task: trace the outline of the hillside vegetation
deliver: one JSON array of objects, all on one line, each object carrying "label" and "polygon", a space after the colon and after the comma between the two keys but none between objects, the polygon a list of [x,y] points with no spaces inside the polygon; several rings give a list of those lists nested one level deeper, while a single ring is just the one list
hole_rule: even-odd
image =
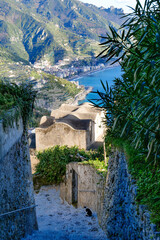
[{"label": "hillside vegetation", "polygon": [[128,156],[129,165],[132,176],[136,179],[138,187],[138,192],[137,201],[142,204],[147,204],[152,214],[152,221],[160,227],[160,217],[159,213],[160,209],[160,84],[160,61],[159,57],[160,49],[160,21],[159,16],[160,2],[157,0],[145,0],[144,6],[137,0],[136,7],[126,20],[121,27],[121,33],[118,33],[112,26],[110,29],[111,33],[106,36],[105,41],[102,45],[104,46],[104,51],[100,55],[105,57],[107,61],[116,56],[118,57],[117,61],[120,61],[124,73],[121,79],[115,79],[113,88],[103,85],[105,93],[99,93],[100,99],[100,106],[107,109],[106,122],[109,129],[107,133],[106,144],[114,143],[114,145],[123,147]]},{"label": "hillside vegetation", "polygon": [[[123,13],[123,9],[108,9],[98,8],[92,5],[86,4],[76,0],[18,0],[0,0],[0,79],[10,81],[18,84],[27,79],[33,83],[38,92],[36,103],[36,109],[34,112],[35,118],[42,116],[44,114],[49,114],[50,109],[56,109],[65,101],[70,98],[75,96],[80,90],[75,85],[57,77],[47,74],[43,71],[43,67],[53,66],[61,61],[66,62],[67,66],[79,66],[87,64],[91,64],[96,65],[100,60],[95,60],[95,55],[98,54],[99,35],[104,34],[109,28],[109,24],[117,28],[119,23],[119,13]],[[34,63],[41,63],[41,69],[36,69]],[[33,120],[33,125],[35,124],[35,120]]]},{"label": "hillside vegetation", "polygon": [[57,0],[22,0],[18,1],[14,0],[0,0],[0,46],[5,48],[17,57],[25,60],[34,63],[39,60],[47,60],[52,64],[67,57],[71,59],[78,57],[92,57],[99,51],[97,51],[99,40],[99,36],[109,31],[109,25],[117,27],[119,26],[119,16],[118,14],[124,11],[121,9],[106,9],[98,8],[92,5],[86,4],[76,0],[63,0],[65,1]]}]

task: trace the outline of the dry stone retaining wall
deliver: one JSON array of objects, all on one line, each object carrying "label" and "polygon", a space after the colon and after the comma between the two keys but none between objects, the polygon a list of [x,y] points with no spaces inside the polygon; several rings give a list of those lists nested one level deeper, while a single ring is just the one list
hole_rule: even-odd
[{"label": "dry stone retaining wall", "polygon": [[[33,192],[33,188],[31,170],[27,137],[23,132],[23,126],[22,121],[19,121],[18,126],[14,123],[12,127],[8,127],[4,132],[2,122],[0,122],[0,240],[14,240],[21,239],[24,235],[29,234],[34,230],[37,229],[37,225],[35,209],[35,204]],[[22,211],[18,211],[13,213],[8,212],[10,212],[21,209],[32,206],[33,207]],[[2,214],[8,213],[7,216]]]},{"label": "dry stone retaining wall", "polygon": [[148,239],[156,240],[160,240],[160,233],[156,232],[156,226],[150,222],[150,215],[145,206],[137,206],[135,201],[137,190],[137,188],[128,171],[127,163],[124,154],[117,151],[115,151],[110,157],[108,164],[108,171],[105,190],[104,196],[103,209],[100,215],[100,222],[103,229],[106,233],[108,238],[111,240],[150,240]]}]

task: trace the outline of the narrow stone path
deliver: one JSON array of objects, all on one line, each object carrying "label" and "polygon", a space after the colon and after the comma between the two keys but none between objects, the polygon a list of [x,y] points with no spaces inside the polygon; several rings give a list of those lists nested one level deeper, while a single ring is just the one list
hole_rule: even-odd
[{"label": "narrow stone path", "polygon": [[39,227],[39,231],[34,232],[32,235],[25,238],[22,240],[82,240],[107,240],[106,236],[102,230],[99,226],[97,217],[95,212],[92,217],[86,217],[85,209],[81,208],[76,209],[65,202],[63,204],[59,196],[59,189],[55,190],[52,186],[42,187],[39,193],[35,195],[36,204],[38,205],[37,210],[37,218]]}]

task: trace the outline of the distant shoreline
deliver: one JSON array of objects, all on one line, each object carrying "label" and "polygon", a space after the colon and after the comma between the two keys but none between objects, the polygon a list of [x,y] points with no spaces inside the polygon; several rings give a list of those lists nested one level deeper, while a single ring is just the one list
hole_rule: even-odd
[{"label": "distant shoreline", "polygon": [[77,75],[71,76],[73,77],[66,78],[66,80],[70,81],[74,81],[79,79],[80,78],[84,76],[87,76],[93,73],[94,73],[106,70],[112,68],[118,67],[121,66],[117,63],[113,65],[109,65],[103,68],[99,69],[91,70],[92,71],[83,72]]},{"label": "distant shoreline", "polygon": [[[91,92],[92,92],[93,88],[92,86],[91,86],[86,87],[88,88],[84,87],[84,90],[79,93],[74,97],[67,100],[66,103],[72,105],[78,105],[78,102],[85,99],[87,95]],[[75,76],[68,79],[65,80],[72,81],[76,81],[80,78],[84,76],[87,76],[93,73],[104,71],[107,69],[112,68],[118,67],[119,65],[115,66],[109,66],[105,68],[96,70],[90,71],[86,73],[82,73],[78,75],[75,75]],[[82,86],[84,85],[80,85],[78,86]]]},{"label": "distant shoreline", "polygon": [[[79,93],[74,97],[67,100],[66,103],[69,104],[74,105],[78,105],[78,102],[85,99],[87,95],[91,92],[92,92],[93,88],[94,87],[90,86],[86,89],[84,87],[84,90]],[[85,73],[81,73],[78,75],[76,75],[65,80],[71,81],[75,81],[76,79],[76,81],[80,78],[84,76],[87,76],[93,73],[99,72],[102,71],[106,71],[104,70],[117,67],[121,66],[118,64],[114,64],[116,65],[109,65],[104,68],[92,70],[93,71],[89,71]]]}]

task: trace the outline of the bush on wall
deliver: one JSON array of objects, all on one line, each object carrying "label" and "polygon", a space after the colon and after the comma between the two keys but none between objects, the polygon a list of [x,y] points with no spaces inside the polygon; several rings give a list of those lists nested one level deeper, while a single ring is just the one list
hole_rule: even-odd
[{"label": "bush on wall", "polygon": [[[35,100],[37,92],[33,89],[33,84],[27,81],[22,83],[18,85],[17,84],[8,82],[0,81],[0,119],[4,119],[3,120],[4,129],[8,125],[12,125],[14,121],[19,119],[19,117],[22,117],[24,128],[24,130],[26,130],[28,121],[29,119],[32,114]],[[6,115],[7,110],[8,111],[10,110],[9,114]]]},{"label": "bush on wall", "polygon": [[101,148],[97,151],[87,151],[78,149],[78,147],[74,146],[75,147],[62,146],[57,146],[47,149],[42,152],[38,152],[37,156],[40,161],[37,165],[36,168],[36,174],[43,178],[45,183],[48,184],[54,184],[52,183],[58,184],[62,181],[66,171],[66,165],[71,162],[81,162],[86,161],[88,162],[92,160],[92,165],[94,160],[95,160],[97,166],[99,161],[99,165],[101,166],[103,161],[104,161],[103,149]]}]

